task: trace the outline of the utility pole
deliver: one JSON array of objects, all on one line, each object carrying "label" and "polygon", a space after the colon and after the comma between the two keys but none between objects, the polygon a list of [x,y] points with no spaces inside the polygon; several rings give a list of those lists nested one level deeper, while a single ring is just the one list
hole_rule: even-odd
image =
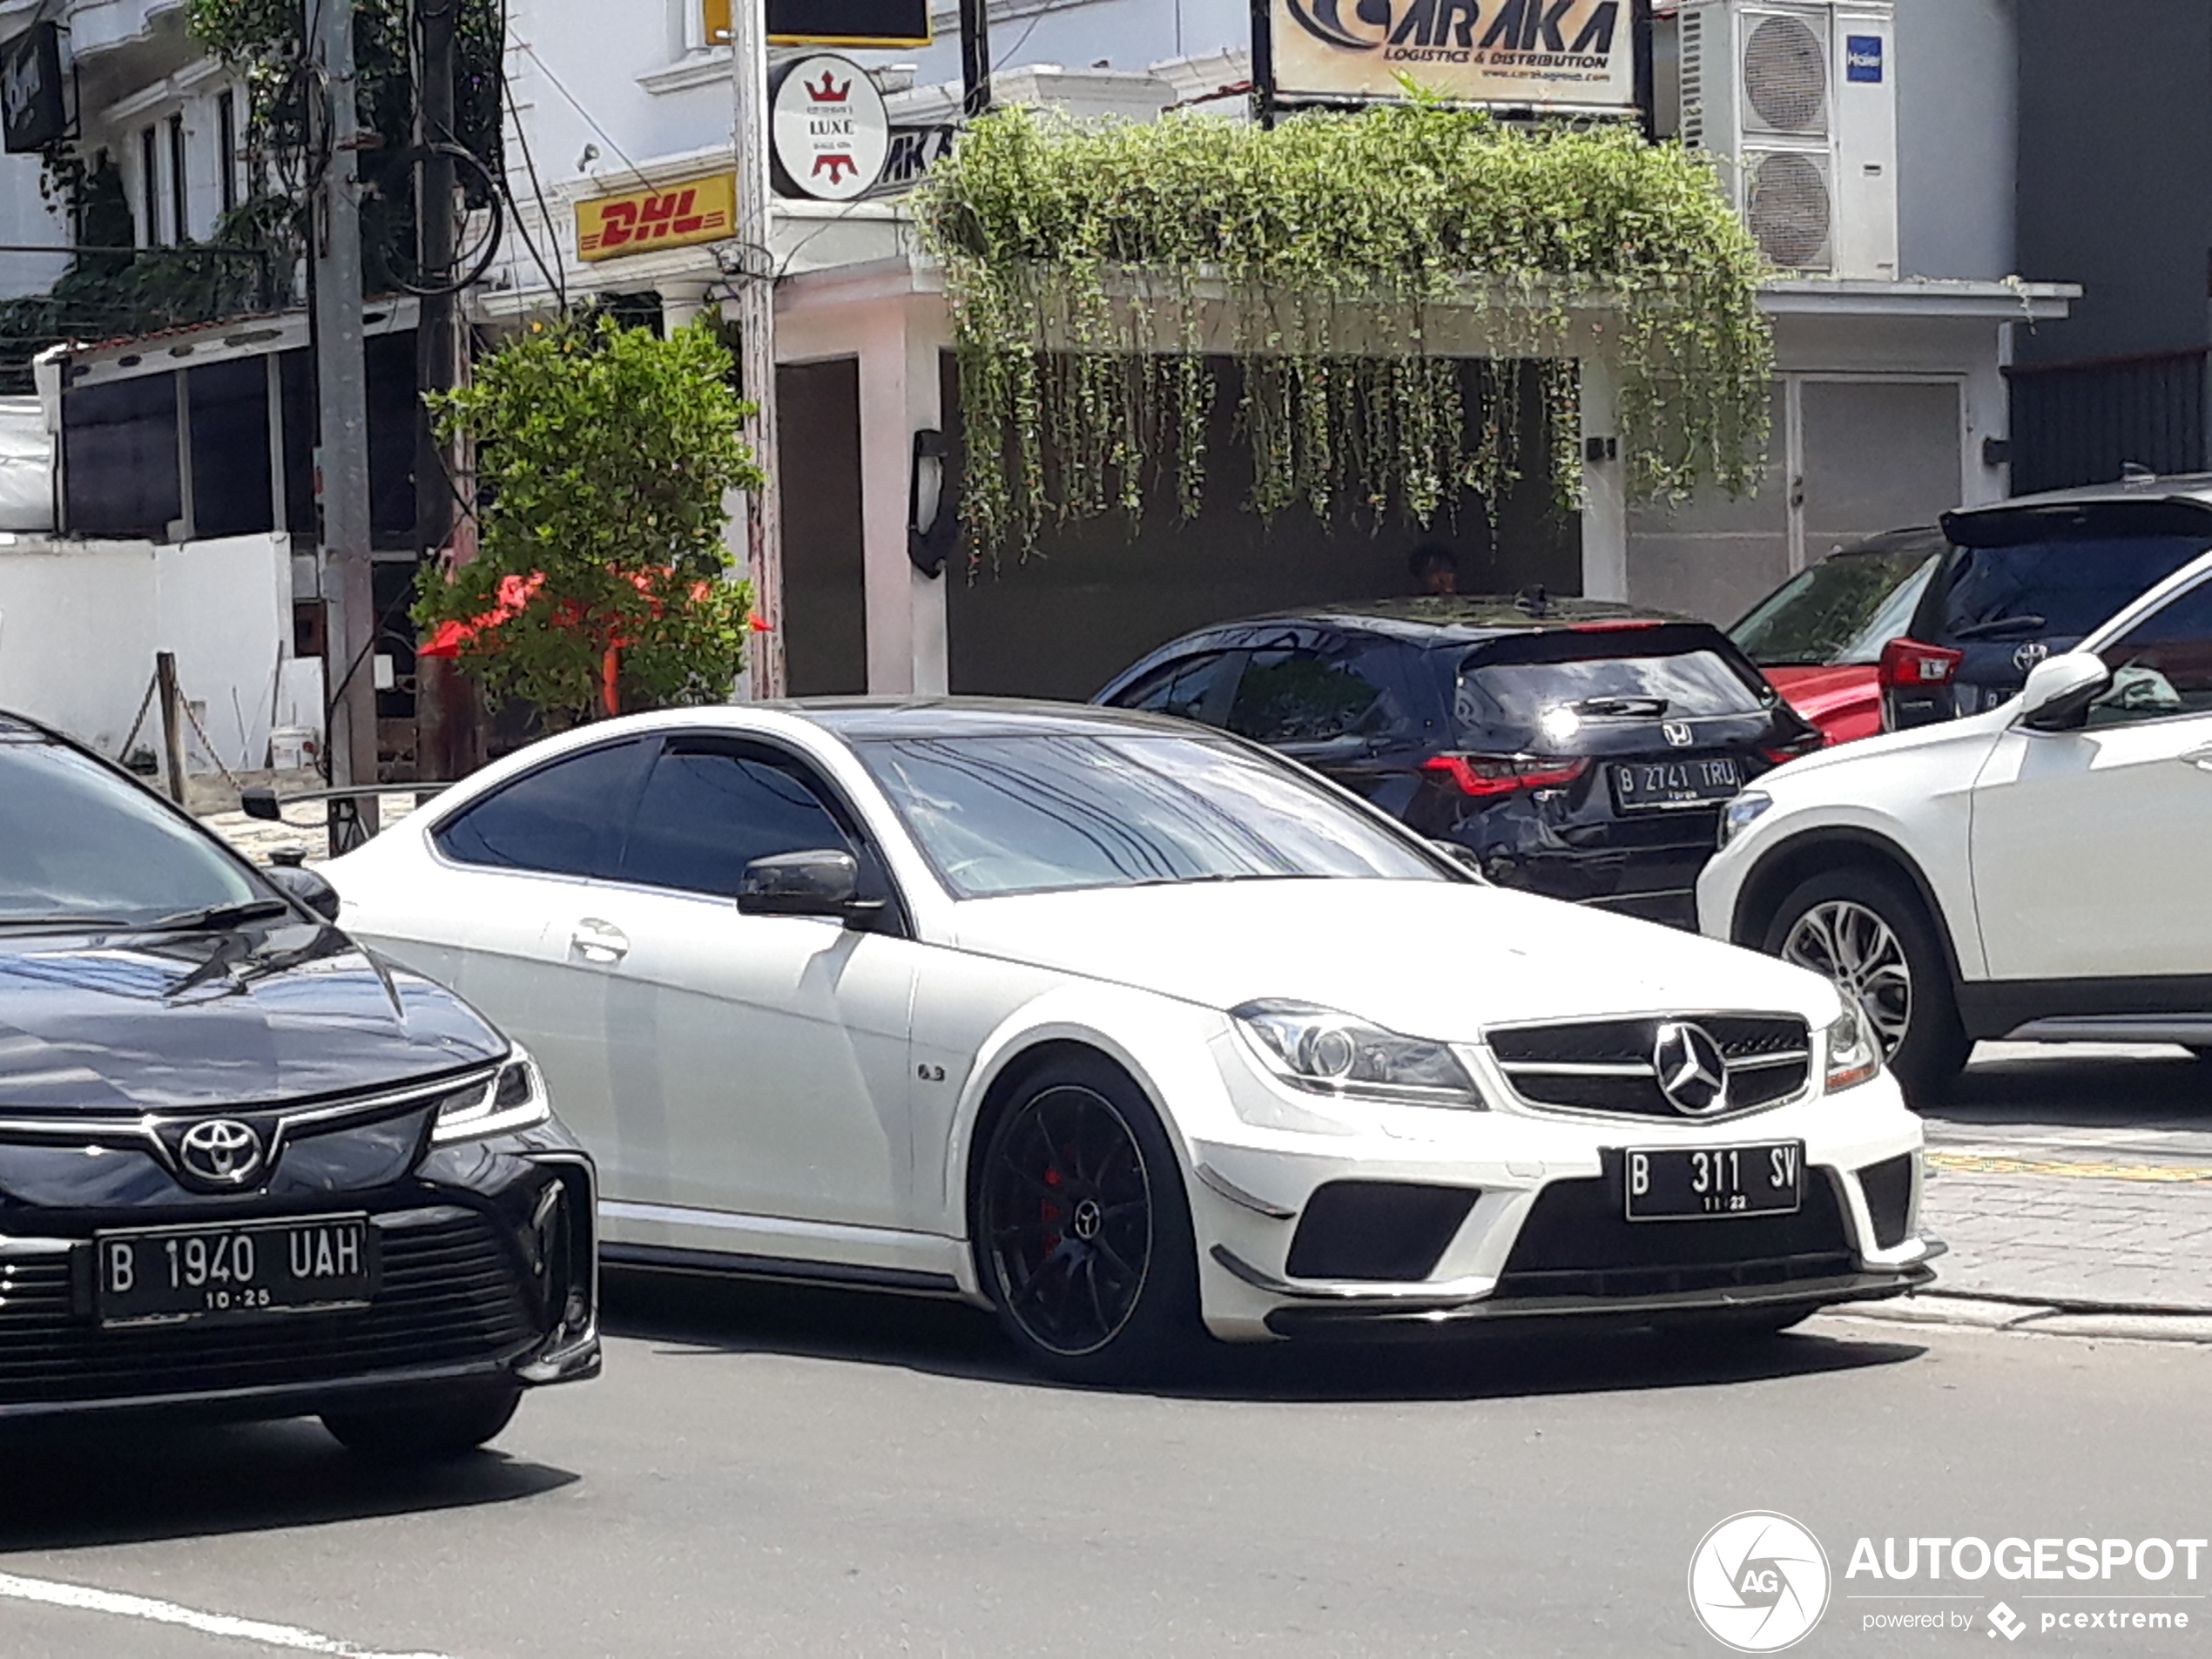
[{"label": "utility pole", "polygon": [[[459,0],[418,0],[418,113],[414,141],[421,158],[415,180],[419,280],[423,288],[435,290],[455,276],[456,209],[454,159],[439,146],[455,144],[455,50]],[[416,773],[421,778],[448,781],[464,777],[482,763],[474,687],[452,658],[417,658]],[[416,540],[422,580],[437,580],[439,556],[451,543],[454,563],[465,563],[474,552],[472,526],[462,524],[456,536],[455,490],[467,474],[464,455],[441,448],[427,408],[418,407],[415,465]],[[446,393],[460,384],[465,374],[465,341],[460,295],[451,291],[426,293],[421,298],[415,351],[418,394]]]},{"label": "utility pole", "polygon": [[768,628],[750,637],[752,694],[757,698],[782,697],[786,686],[782,605],[782,553],[774,340],[774,260],[770,246],[771,226],[765,0],[737,0],[732,7],[734,138],[738,251],[742,267],[737,294],[744,393],[756,408],[745,435],[765,480],[747,499],[748,558],[754,613]]},{"label": "utility pole", "polygon": [[[324,169],[313,206],[313,317],[320,429],[316,470],[321,512],[321,590],[327,609],[326,678],[331,783],[336,787],[377,782],[377,742],[373,656],[376,630],[370,564],[372,534],[368,468],[368,441],[362,333],[362,281],[356,161],[360,129],[353,37],[354,0],[318,0],[316,35],[311,48],[324,96],[321,141],[314,151]],[[333,803],[331,837],[334,853],[352,844],[337,803]],[[360,834],[376,831],[376,806],[372,796],[360,802]]]},{"label": "utility pole", "polygon": [[959,10],[963,92],[961,114],[972,121],[987,111],[991,105],[991,55],[987,0],[960,0]]}]

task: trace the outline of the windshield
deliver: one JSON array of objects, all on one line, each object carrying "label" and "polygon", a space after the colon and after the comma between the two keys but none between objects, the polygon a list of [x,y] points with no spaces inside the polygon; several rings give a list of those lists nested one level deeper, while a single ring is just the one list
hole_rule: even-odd
[{"label": "windshield", "polygon": [[855,748],[948,887],[961,898],[1159,883],[1313,877],[1447,880],[1440,869],[1404,840],[1287,765],[1220,739],[1135,732],[1123,736],[1023,735],[861,741]]},{"label": "windshield", "polygon": [[241,866],[151,798],[85,755],[47,741],[0,739],[0,928],[55,918],[136,927],[190,910],[270,899]]},{"label": "windshield", "polygon": [[1808,666],[1877,662],[1883,644],[1905,632],[1906,624],[1937,556],[1936,547],[1922,544],[1890,551],[1851,552],[1826,558],[1798,573],[1735,624],[1729,633],[1738,647],[1761,667]]},{"label": "windshield", "polygon": [[1939,644],[2084,637],[2144,591],[2212,546],[2212,540],[2201,534],[2124,536],[2027,541],[2013,545],[1961,549],[1953,565],[1944,602]]}]

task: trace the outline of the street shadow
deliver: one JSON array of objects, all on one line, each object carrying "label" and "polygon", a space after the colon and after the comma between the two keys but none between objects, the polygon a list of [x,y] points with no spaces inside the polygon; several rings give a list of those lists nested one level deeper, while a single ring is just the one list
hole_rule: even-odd
[{"label": "street shadow", "polygon": [[2003,1043],[1981,1045],[1973,1063],[1939,1096],[1912,1102],[1924,1116],[1946,1123],[2031,1124],[2074,1128],[2143,1128],[2212,1131],[2212,1067],[2180,1049],[2162,1046]]},{"label": "street shadow", "polygon": [[[1640,1331],[1542,1335],[1499,1330],[1420,1341],[1318,1345],[1198,1345],[1181,1374],[1130,1391],[1165,1397],[1325,1403],[1440,1401],[1696,1387],[1842,1372],[1904,1363],[1925,1353],[1925,1345],[1886,1336],[1837,1335],[1832,1326],[1763,1339]],[[961,1305],[862,1292],[775,1285],[701,1276],[615,1272],[604,1280],[604,1318],[610,1333],[649,1340],[666,1354],[764,1352],[908,1369],[1022,1388],[1065,1388],[1024,1368],[988,1313]]]},{"label": "street shadow", "polygon": [[570,1471],[508,1456],[493,1448],[442,1463],[413,1467],[380,1463],[348,1453],[310,1420],[253,1424],[136,1416],[127,1420],[0,1425],[0,1467],[7,1470],[8,1500],[0,1508],[0,1552],[63,1548],[310,1527],[333,1522],[522,1501],[555,1490],[580,1478]]}]

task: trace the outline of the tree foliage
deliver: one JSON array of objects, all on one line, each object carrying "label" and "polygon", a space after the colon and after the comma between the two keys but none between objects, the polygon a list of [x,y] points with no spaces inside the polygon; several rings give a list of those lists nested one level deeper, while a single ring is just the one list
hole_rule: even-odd
[{"label": "tree foliage", "polygon": [[[1522,467],[1509,358],[1543,358],[1555,476],[1570,502],[1580,494],[1576,374],[1568,354],[1572,313],[1599,316],[1621,373],[1622,448],[1636,494],[1676,496],[1707,480],[1741,494],[1755,482],[1765,447],[1772,337],[1756,300],[1765,264],[1703,158],[1615,125],[1518,129],[1419,99],[1353,114],[1301,114],[1271,130],[1187,114],[1143,124],[1084,123],[1010,107],[976,121],[919,194],[926,239],[943,264],[955,322],[967,443],[962,510],[977,546],[1030,548],[1047,520],[1139,509],[1150,473],[1171,479],[1184,514],[1195,515],[1204,484],[1210,348],[1244,358],[1239,428],[1254,461],[1253,506],[1268,515],[1302,501],[1320,516],[1342,499],[1425,523],[1463,487],[1495,499]],[[1491,358],[1472,409],[1435,334],[1446,308],[1480,313]]]},{"label": "tree foliage", "polygon": [[751,590],[729,577],[731,561],[723,543],[725,491],[758,487],[763,479],[739,434],[750,408],[731,388],[731,357],[711,327],[694,323],[663,339],[602,317],[534,324],[476,363],[472,384],[432,401],[442,439],[464,435],[477,444],[482,494],[478,556],[442,581],[426,569],[414,615],[426,638],[442,624],[462,624],[462,661],[493,702],[523,698],[557,720],[589,719],[597,706],[605,652],[618,649],[624,702],[635,707],[725,700],[742,663]]}]

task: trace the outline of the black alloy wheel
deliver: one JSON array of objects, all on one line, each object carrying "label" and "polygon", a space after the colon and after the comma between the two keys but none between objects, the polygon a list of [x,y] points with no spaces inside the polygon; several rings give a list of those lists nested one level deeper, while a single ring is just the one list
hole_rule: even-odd
[{"label": "black alloy wheel", "polygon": [[401,1402],[326,1412],[321,1416],[325,1428],[350,1451],[369,1459],[396,1463],[438,1460],[466,1455],[497,1436],[514,1417],[522,1391],[514,1384],[497,1384],[409,1398]]},{"label": "black alloy wheel", "polygon": [[1163,1370],[1197,1332],[1195,1248],[1185,1196],[1172,1150],[1149,1105],[1126,1078],[1103,1062],[1054,1062],[1030,1077],[993,1130],[980,1170],[977,1227],[979,1265],[1004,1328],[1031,1364],[1053,1375],[1076,1381],[1126,1380]]},{"label": "black alloy wheel", "polygon": [[1777,907],[1761,943],[1765,952],[1824,975],[1857,1004],[1881,1043],[1886,1062],[1912,1096],[1939,1096],[1964,1066],[1973,1046],[1963,1028],[1946,956],[1925,907],[1901,879],[1882,870],[1851,865],[1820,873],[1797,885]]}]

